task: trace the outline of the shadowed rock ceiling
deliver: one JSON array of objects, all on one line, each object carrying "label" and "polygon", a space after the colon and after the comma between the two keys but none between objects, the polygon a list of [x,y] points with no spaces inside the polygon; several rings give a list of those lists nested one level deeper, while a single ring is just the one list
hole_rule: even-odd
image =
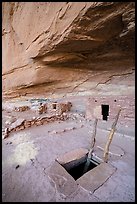
[{"label": "shadowed rock ceiling", "polygon": [[[60,90],[63,92],[68,91],[70,92],[76,88],[77,84],[81,84],[85,82],[90,82],[104,80],[103,78],[93,77],[98,75],[106,77],[106,75],[109,77],[134,69],[135,35],[135,2],[48,2],[2,2],[2,67],[3,93],[8,95],[18,93],[20,94],[50,92],[54,89],[54,92]],[[83,90],[87,91],[88,84]]]}]

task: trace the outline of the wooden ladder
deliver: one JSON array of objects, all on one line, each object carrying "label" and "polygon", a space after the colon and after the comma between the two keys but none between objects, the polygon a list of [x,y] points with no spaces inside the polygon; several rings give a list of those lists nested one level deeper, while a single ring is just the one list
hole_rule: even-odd
[{"label": "wooden ladder", "polygon": [[[109,134],[108,139],[105,146],[103,156],[103,160],[101,159],[99,159],[103,162],[108,162],[108,160],[109,148],[113,138],[113,136],[115,132],[118,119],[120,114],[121,108],[119,108],[118,112],[112,125],[111,130]],[[86,172],[90,164],[90,161],[93,156],[93,152],[96,140],[95,138],[96,134],[97,125],[98,119],[95,119],[93,127],[93,132],[92,137],[90,151],[89,149],[87,160],[85,165],[84,172]]]}]

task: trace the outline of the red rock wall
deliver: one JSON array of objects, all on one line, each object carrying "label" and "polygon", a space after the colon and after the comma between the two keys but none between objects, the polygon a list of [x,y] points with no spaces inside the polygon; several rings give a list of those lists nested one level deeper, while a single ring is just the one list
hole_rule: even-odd
[{"label": "red rock wall", "polygon": [[134,19],[135,15],[135,6],[134,2],[50,2],[3,2],[2,6],[2,78],[3,82],[2,86],[4,94],[17,93],[23,94],[30,93],[44,93],[61,90],[64,93],[68,88],[70,93],[75,87],[75,82],[82,83],[91,74],[86,70],[110,69],[112,68],[118,70],[121,68],[125,69],[134,66],[134,37],[135,23]]}]

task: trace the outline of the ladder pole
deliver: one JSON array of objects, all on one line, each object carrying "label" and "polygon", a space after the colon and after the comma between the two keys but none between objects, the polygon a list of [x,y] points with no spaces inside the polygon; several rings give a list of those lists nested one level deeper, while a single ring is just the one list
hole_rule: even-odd
[{"label": "ladder pole", "polygon": [[95,121],[93,125],[93,132],[92,137],[90,150],[89,150],[86,162],[84,168],[83,173],[84,175],[85,171],[86,173],[90,165],[90,161],[92,157],[92,153],[94,148],[95,143],[96,139],[95,141],[96,131],[98,119],[95,119]]},{"label": "ladder pole", "polygon": [[111,130],[109,134],[107,142],[105,147],[104,150],[103,158],[104,162],[107,162],[108,160],[109,148],[113,138],[113,136],[115,132],[118,119],[120,114],[121,108],[119,109],[114,122],[112,125]]},{"label": "ladder pole", "polygon": [[96,136],[97,125],[98,119],[96,118],[94,122],[93,129],[93,131],[91,143],[91,147],[88,154],[88,158],[90,158],[91,160],[93,149],[94,151],[94,148],[96,140],[95,138]]}]

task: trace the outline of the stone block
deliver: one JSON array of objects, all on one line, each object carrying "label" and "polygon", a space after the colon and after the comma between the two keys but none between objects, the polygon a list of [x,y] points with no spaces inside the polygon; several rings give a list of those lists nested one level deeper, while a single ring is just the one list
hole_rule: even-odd
[{"label": "stone block", "polygon": [[53,184],[54,183],[56,190],[60,193],[66,195],[64,196],[68,196],[72,194],[78,187],[75,181],[68,173],[59,163],[55,161],[51,167],[46,171],[48,171],[47,173],[50,178],[50,180]]},{"label": "stone block", "polygon": [[18,119],[13,123],[11,125],[9,128],[9,130],[11,130],[23,124],[25,120],[25,119],[20,118]]},{"label": "stone block", "polygon": [[40,121],[35,121],[35,125],[40,126],[38,125],[42,125],[42,122]]},{"label": "stone block", "polygon": [[25,121],[24,124],[25,128],[27,128],[31,126],[31,121]]},{"label": "stone block", "polygon": [[12,132],[17,131],[21,130],[20,129],[20,126],[16,127],[16,128],[12,130]]},{"label": "stone block", "polygon": [[67,170],[71,168],[79,163],[84,162],[82,161],[86,160],[88,152],[88,149],[80,148],[78,149],[72,150],[72,151],[58,157],[56,160],[57,161],[67,169]]},{"label": "stone block", "polygon": [[25,129],[24,125],[20,125],[22,126],[19,126],[19,130],[21,130]]},{"label": "stone block", "polygon": [[107,163],[103,163],[105,162],[102,163],[93,169],[84,174],[83,176],[78,179],[77,180],[76,182],[82,187],[87,190],[93,193],[96,189],[100,187],[115,171],[117,169],[111,165]]},{"label": "stone block", "polygon": [[7,138],[9,136],[9,132],[10,133],[8,128],[5,128],[4,134],[3,135],[3,139]]},{"label": "stone block", "polygon": [[35,120],[32,120],[31,122],[31,126],[35,124]]}]

